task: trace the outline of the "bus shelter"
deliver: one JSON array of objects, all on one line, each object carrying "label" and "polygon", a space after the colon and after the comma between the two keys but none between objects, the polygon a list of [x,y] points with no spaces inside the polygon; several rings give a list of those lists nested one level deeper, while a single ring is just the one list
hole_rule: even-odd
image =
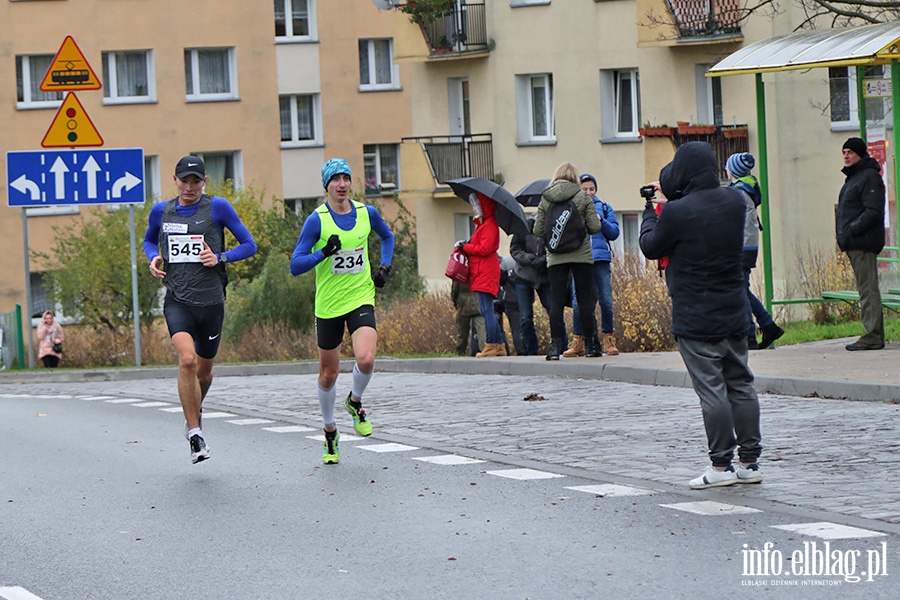
[{"label": "bus shelter", "polygon": [[[894,143],[900,127],[900,114],[894,109],[900,99],[900,68],[896,65],[900,59],[900,21],[855,27],[797,32],[760,41],[742,48],[723,59],[708,71],[707,77],[720,77],[736,75],[755,75],[758,146],[759,182],[762,194],[761,209],[765,304],[770,311],[772,304],[808,303],[810,299],[774,301],[773,292],[768,175],[768,165],[765,91],[762,75],[766,73],[833,67],[856,67],[860,138],[866,139],[865,88],[865,67],[872,65],[891,65],[891,97]],[[896,191],[900,178],[900,163],[894,160],[894,183]],[[900,202],[897,202],[897,223],[900,224]],[[885,248],[897,251],[897,246]]]}]

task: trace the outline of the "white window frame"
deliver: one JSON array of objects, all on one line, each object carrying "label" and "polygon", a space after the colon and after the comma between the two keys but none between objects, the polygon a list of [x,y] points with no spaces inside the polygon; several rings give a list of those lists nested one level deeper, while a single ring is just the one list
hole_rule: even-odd
[{"label": "white window frame", "polygon": [[[191,68],[191,90],[186,91],[186,102],[229,101],[239,99],[236,57],[235,47],[206,47],[204,48],[185,48],[185,68]],[[200,70],[198,56],[198,52],[216,52],[214,51],[224,52],[227,60],[228,82],[229,91],[218,93],[200,93]],[[189,59],[190,64],[186,64]]]},{"label": "white window frame", "polygon": [[[282,94],[279,98],[279,113],[281,99],[288,98],[290,102],[291,140],[281,140],[281,147],[286,148],[309,147],[323,145],[322,127],[321,103],[319,94]],[[299,139],[299,122],[297,116],[297,102],[300,97],[307,97],[311,98],[312,122],[313,135],[312,139]]]},{"label": "white window frame", "polygon": [[[102,56],[102,64],[105,84],[103,93],[103,105],[150,103],[156,102],[155,68],[153,50],[139,50],[103,51]],[[120,96],[118,92],[118,68],[117,57],[122,54],[137,54],[144,53],[147,77],[147,93],[143,95],[127,96]]]},{"label": "white window frame", "polygon": [[[400,189],[400,150],[398,144],[365,144],[363,149],[364,165],[363,174],[364,194],[369,196],[383,194],[392,194]],[[396,182],[382,182],[382,148],[386,146],[394,147],[396,160]],[[366,161],[374,158],[375,178],[375,182],[378,187],[378,192],[370,192],[367,181],[366,165]],[[374,152],[367,152],[366,148],[374,147]]]},{"label": "white window frame", "polygon": [[197,152],[191,152],[188,154],[200,157],[206,163],[207,169],[207,176],[209,179],[209,183],[222,183],[215,180],[209,171],[210,164],[210,160],[223,155],[232,161],[233,181],[235,188],[240,188],[243,184],[243,170],[242,153],[239,149],[235,151],[219,151]]},{"label": "white window frame", "polygon": [[[32,74],[31,61],[32,58],[41,58],[50,57],[51,63],[55,55],[49,54],[35,54],[27,55],[16,55],[16,65],[21,67],[21,73],[17,73],[17,77],[21,78],[23,100],[19,100],[17,95],[17,101],[16,106],[17,110],[45,108],[57,108],[61,106],[63,98],[62,92],[48,92],[56,95],[58,99],[50,100],[33,100],[31,96],[31,89],[33,81],[38,74]],[[40,79],[38,85],[42,80],[46,73],[39,75]]]},{"label": "white window frame", "polygon": [[695,74],[697,98],[697,122],[703,124],[724,125],[724,112],[721,81],[722,77],[705,77],[712,65],[708,64],[696,64],[695,69]]},{"label": "white window frame", "polygon": [[[849,110],[849,120],[834,120],[830,113],[829,117],[832,131],[844,131],[859,130],[859,107],[857,89],[857,78],[856,67],[846,67],[847,73],[847,90]],[[893,124],[891,116],[891,98],[883,98],[883,122],[888,129],[892,128]],[[874,65],[873,67],[881,66],[883,68],[881,77],[890,79],[890,65]],[[871,118],[869,111],[867,111],[867,123],[873,123],[880,122]],[[830,103],[831,73],[831,69],[829,69],[829,101]]]},{"label": "white window frame", "polygon": [[[360,38],[359,43],[367,42],[368,72],[369,83],[364,85],[360,79],[359,91],[363,92],[374,91],[396,90],[400,89],[399,78],[399,66],[394,62],[393,43],[393,38]],[[388,53],[390,68],[390,81],[386,83],[373,83],[376,79],[377,66],[375,60],[375,42],[387,42],[388,46]]]},{"label": "white window frame", "polygon": [[293,4],[302,0],[275,0],[276,3],[284,6],[285,22],[285,35],[282,36],[276,35],[275,38],[276,43],[287,43],[317,41],[316,14],[316,0],[306,0],[307,8],[308,35],[295,35],[293,32],[293,19],[287,16],[292,14]]},{"label": "white window frame", "polygon": [[[639,132],[641,121],[640,82],[639,69],[634,68],[600,70],[601,142],[628,141],[637,141],[641,139]],[[630,127],[623,130],[619,124],[622,83],[625,74],[632,81],[631,108],[632,117]]]},{"label": "white window frame", "polygon": [[[516,94],[518,143],[522,145],[535,144],[539,145],[556,143],[555,126],[555,104],[552,73],[534,73],[528,74],[516,75]],[[542,87],[544,91],[544,118],[547,124],[547,133],[536,133],[534,127],[535,117],[534,94],[536,90],[535,82],[542,82]]]}]

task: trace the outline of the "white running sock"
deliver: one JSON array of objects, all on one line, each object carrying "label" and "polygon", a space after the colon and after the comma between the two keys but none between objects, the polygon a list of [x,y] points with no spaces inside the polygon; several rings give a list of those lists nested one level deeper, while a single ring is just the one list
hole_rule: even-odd
[{"label": "white running sock", "polygon": [[353,397],[358,399],[361,401],[364,392],[368,384],[372,377],[373,373],[364,373],[360,371],[358,365],[354,364],[352,375],[353,375],[352,387],[351,392]]},{"label": "white running sock", "polygon": [[204,437],[200,428],[193,428],[188,431],[188,438],[190,438],[194,436],[195,435],[199,435],[200,437]]},{"label": "white running sock", "polygon": [[335,423],[334,414],[336,395],[336,386],[326,389],[319,384],[317,384],[317,394],[322,414],[323,420],[326,425],[330,425]]}]

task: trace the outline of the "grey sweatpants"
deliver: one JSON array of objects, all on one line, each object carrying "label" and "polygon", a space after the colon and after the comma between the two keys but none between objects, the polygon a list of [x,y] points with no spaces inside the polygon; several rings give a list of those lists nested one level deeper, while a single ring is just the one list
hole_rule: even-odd
[{"label": "grey sweatpants", "polygon": [[743,335],[713,342],[681,338],[677,340],[679,351],[692,380],[693,387],[699,398],[709,447],[709,455],[713,465],[723,467],[732,463],[735,445],[739,446],[738,453],[741,462],[756,463],[761,452],[760,413],[758,397],[753,385],[754,377],[747,364],[748,358],[747,340]]}]

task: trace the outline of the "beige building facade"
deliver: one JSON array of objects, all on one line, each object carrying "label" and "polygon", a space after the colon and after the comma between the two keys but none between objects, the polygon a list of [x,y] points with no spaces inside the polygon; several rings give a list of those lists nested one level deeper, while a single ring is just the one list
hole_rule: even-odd
[{"label": "beige building facade", "polygon": [[[562,0],[499,0],[480,2],[455,1],[454,18],[434,29],[409,22],[409,16],[396,9],[383,15],[398,22],[398,61],[410,62],[414,136],[429,141],[443,135],[464,145],[487,135],[491,143],[491,173],[513,193],[533,180],[549,177],[560,162],[569,161],[598,179],[598,195],[616,209],[623,235],[616,242],[617,256],[636,252],[642,202],[637,188],[658,178],[659,169],[671,159],[677,144],[696,139],[711,142],[719,154],[723,181],[725,160],[733,152],[748,150],[759,158],[755,81],[752,75],[709,79],[704,72],[727,55],[752,42],[792,32],[804,16],[790,7],[777,20],[755,15],[741,25],[734,19],[737,2],[720,0],[713,3],[718,26],[708,31],[708,13],[688,15],[690,4],[657,0],[575,3]],[[833,210],[843,181],[841,147],[847,137],[859,134],[852,74],[845,68],[763,75],[766,100],[774,297],[800,297],[797,260],[806,247],[834,248]],[[460,236],[469,208],[440,184],[440,154],[423,142],[403,145],[404,197],[415,198],[420,236],[420,270],[433,288],[449,285],[442,274],[450,248]],[[450,54],[438,51],[436,39],[445,29],[462,35]],[[467,138],[458,138],[459,82],[464,82]],[[650,125],[670,125],[674,132],[658,137],[643,134]],[[868,100],[868,116],[884,117],[879,100]],[[697,133],[679,124],[714,125],[710,133]],[[474,36],[470,32],[483,21],[485,34]],[[672,6],[678,15],[680,27],[671,26]],[[477,169],[473,161],[462,169],[467,176]],[[505,254],[509,239],[502,240],[500,253]]]}]

